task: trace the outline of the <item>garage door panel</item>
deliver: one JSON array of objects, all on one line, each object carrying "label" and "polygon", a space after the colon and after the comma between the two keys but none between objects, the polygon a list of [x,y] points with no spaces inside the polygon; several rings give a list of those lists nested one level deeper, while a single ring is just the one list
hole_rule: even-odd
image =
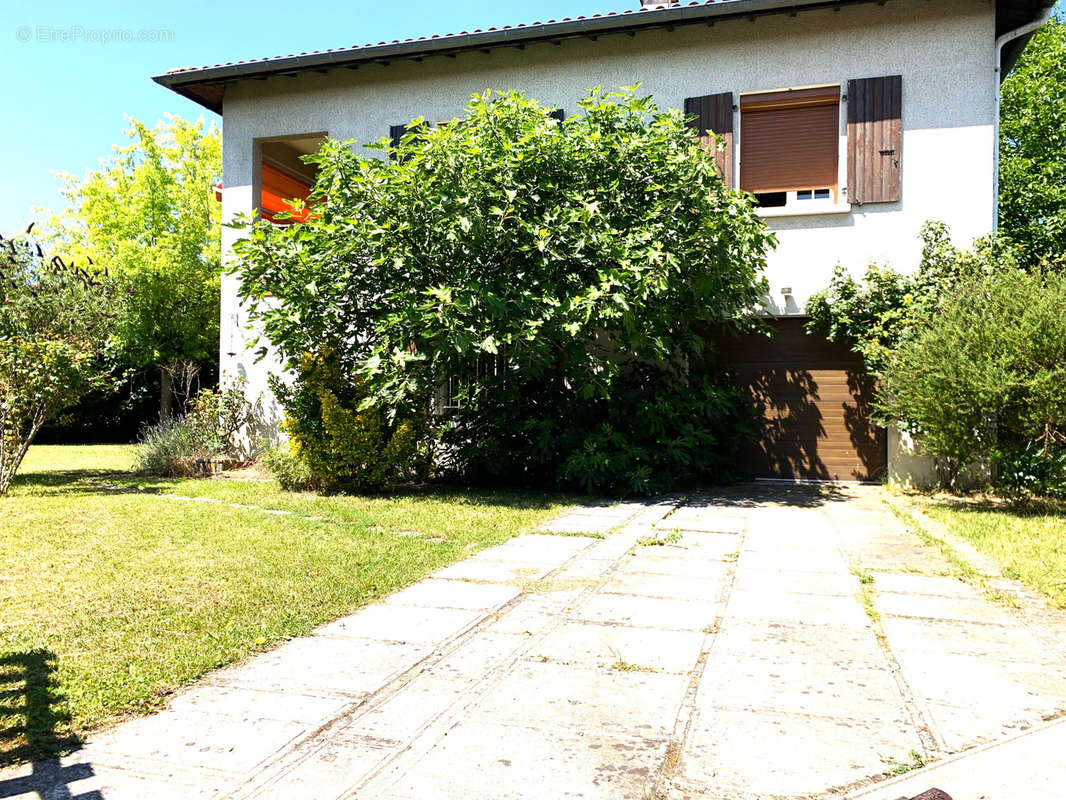
[{"label": "garage door panel", "polygon": [[734,371],[738,385],[748,391],[763,411],[764,425],[758,444],[747,453],[747,465],[757,477],[797,478],[835,480],[879,480],[884,471],[886,458],[885,432],[870,421],[873,382],[865,372],[860,358],[846,347],[806,333],[803,319],[789,318],[773,322],[774,336],[751,335],[742,337],[722,336],[716,340],[726,362]]}]

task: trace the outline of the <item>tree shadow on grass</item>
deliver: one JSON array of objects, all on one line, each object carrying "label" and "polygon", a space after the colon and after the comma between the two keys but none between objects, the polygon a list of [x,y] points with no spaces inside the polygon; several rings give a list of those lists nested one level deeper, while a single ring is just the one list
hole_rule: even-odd
[{"label": "tree shadow on grass", "polygon": [[91,765],[86,763],[63,766],[57,756],[76,747],[79,742],[76,736],[60,731],[70,717],[57,707],[63,698],[57,691],[55,677],[55,655],[48,650],[39,649],[0,656],[0,767],[33,760],[31,773],[8,779],[0,779],[0,799],[31,793],[50,800],[103,800],[99,791],[75,794],[70,791],[69,784],[92,777],[94,773]]},{"label": "tree shadow on grass", "polygon": [[1014,517],[1023,518],[1046,517],[1066,517],[1066,501],[1051,498],[1029,497],[994,499],[987,497],[960,497],[951,499],[927,498],[928,502],[953,511],[984,514],[991,513],[1008,514]]},{"label": "tree shadow on grass", "polygon": [[99,491],[106,491],[106,487],[95,484],[96,481],[103,483],[109,480],[129,479],[131,472],[116,472],[112,470],[72,469],[70,470],[54,470],[31,472],[21,472],[16,475],[12,483],[12,489],[28,489],[33,495],[56,495],[75,490],[79,493]]}]

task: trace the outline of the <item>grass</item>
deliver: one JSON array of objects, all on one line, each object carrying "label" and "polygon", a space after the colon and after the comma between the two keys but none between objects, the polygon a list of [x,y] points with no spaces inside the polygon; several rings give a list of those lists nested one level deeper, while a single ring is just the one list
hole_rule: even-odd
[{"label": "grass", "polygon": [[[108,446],[43,446],[32,448],[9,496],[0,500],[0,756],[0,764],[48,755],[91,729],[124,714],[155,709],[167,692],[219,667],[346,614],[445,565],[532,528],[565,508],[568,498],[537,493],[436,490],[372,497],[282,493],[273,482],[142,478],[130,473],[133,448]],[[222,502],[191,502],[159,496],[163,491]],[[294,512],[283,517],[260,509]]]},{"label": "grass", "polygon": [[637,545],[642,546],[666,546],[671,544],[675,544],[681,540],[681,531],[675,528],[672,532],[662,537],[658,536],[658,534],[647,537],[641,538],[637,540]]},{"label": "grass", "polygon": [[922,501],[922,508],[930,517],[944,525],[955,535],[970,542],[977,550],[992,558],[1000,567],[1004,577],[1019,580],[1041,593],[1055,606],[1066,609],[1066,504],[1048,502],[1014,505],[991,502],[939,501]]},{"label": "grass", "polygon": [[908,755],[908,761],[904,762],[900,762],[893,758],[882,759],[890,768],[886,774],[890,776],[900,776],[925,767],[927,763],[923,755],[917,751],[912,749]]},{"label": "grass", "polygon": [[952,545],[934,534],[910,513],[902,509],[896,504],[886,500],[891,510],[908,528],[914,534],[920,538],[925,545],[935,548],[942,554],[949,565],[952,576],[982,590],[987,601],[1017,608],[1018,602],[1014,596],[995,589],[984,574],[958,553]]},{"label": "grass", "polygon": [[610,668],[615,671],[628,672],[658,672],[653,668],[627,662],[619,658],[612,664]]}]

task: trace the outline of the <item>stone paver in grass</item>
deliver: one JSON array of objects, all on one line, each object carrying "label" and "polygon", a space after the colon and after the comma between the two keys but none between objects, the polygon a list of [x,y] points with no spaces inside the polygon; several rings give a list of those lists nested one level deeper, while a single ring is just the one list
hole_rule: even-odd
[{"label": "stone paver in grass", "polygon": [[72,796],[98,789],[107,800],[150,797],[275,798],[327,797],[390,800],[580,797],[725,800],[838,797],[882,779],[902,766],[1001,738],[1066,709],[1066,679],[1061,652],[1047,644],[1055,632],[1035,629],[1031,617],[987,600],[984,590],[953,577],[951,563],[903,526],[882,501],[880,490],[756,486],[665,501],[588,506],[565,515],[547,531],[518,537],[447,568],[309,636],[216,674],[173,698],[164,712],[105,730],[59,763],[17,766],[0,773],[0,797]]}]

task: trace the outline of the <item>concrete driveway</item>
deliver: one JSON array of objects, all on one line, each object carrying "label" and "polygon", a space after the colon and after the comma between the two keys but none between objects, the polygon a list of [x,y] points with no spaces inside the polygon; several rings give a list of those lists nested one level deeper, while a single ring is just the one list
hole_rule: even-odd
[{"label": "concrete driveway", "polygon": [[844,795],[888,774],[998,739],[1066,712],[1066,653],[1056,632],[1022,610],[988,602],[982,591],[952,577],[952,566],[895,518],[879,490],[757,487],[672,501],[579,508],[552,523],[553,535],[525,535],[450,567],[378,604],[246,663],[219,672],[175,697],[168,710],[106,730],[69,758],[0,772],[0,797],[191,798],[359,798],[393,800],[440,798],[802,798]]}]

